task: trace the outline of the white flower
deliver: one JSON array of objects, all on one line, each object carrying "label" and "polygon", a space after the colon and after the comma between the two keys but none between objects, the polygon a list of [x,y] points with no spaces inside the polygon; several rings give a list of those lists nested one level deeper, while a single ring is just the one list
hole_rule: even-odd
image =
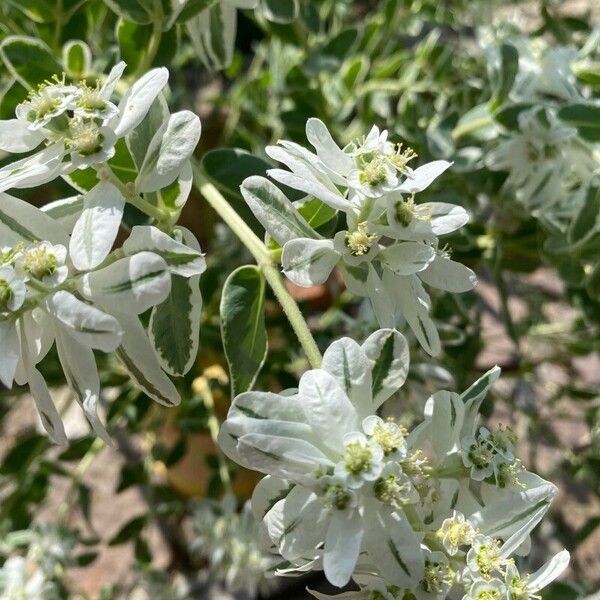
[{"label": "white flower", "polygon": [[505,600],[507,592],[504,584],[501,580],[494,578],[495,579],[483,580],[478,580],[474,582],[468,593],[463,596],[463,600]]},{"label": "white flower", "polygon": [[441,552],[435,551],[434,552],[428,551],[425,557],[424,575],[417,587],[412,591],[417,600],[444,600],[453,584],[456,576],[450,567],[448,557]]},{"label": "white flower", "polygon": [[509,563],[506,568],[505,583],[507,590],[509,600],[537,600],[540,598],[539,591],[548,585],[562,574],[567,567],[569,563],[570,556],[567,550],[563,550],[556,555],[533,574],[522,577],[516,567],[513,563]]},{"label": "white flower", "polygon": [[13,556],[8,558],[4,564],[0,569],[0,595],[5,600],[38,600],[43,597],[44,591],[47,591],[46,583],[46,579],[43,573],[40,569],[35,569],[32,573],[25,558],[18,556]]},{"label": "white flower", "polygon": [[[371,417],[377,407],[404,382],[407,368],[406,340],[394,330],[379,330],[361,346],[346,338],[332,344],[324,355],[323,368],[309,371],[302,376],[297,393],[276,394],[249,392],[236,397],[220,435],[221,446],[230,457],[244,465],[297,484],[264,515],[269,535],[285,558],[290,560],[319,558],[318,546],[323,543],[322,562],[326,577],[337,586],[348,582],[362,551],[376,564],[391,585],[411,585],[419,581],[423,572],[423,562],[419,540],[413,532],[401,507],[403,500],[416,502],[418,497],[403,474],[392,447],[401,445],[403,440],[390,429],[382,432]],[[387,463],[395,465],[395,471],[386,469]],[[381,354],[385,346],[390,353]],[[387,457],[382,446],[390,450]]]},{"label": "white flower", "polygon": [[572,195],[572,188],[580,184],[589,182],[598,166],[591,152],[586,152],[584,147],[578,141],[576,129],[562,125],[551,110],[530,109],[519,114],[519,132],[512,135],[489,152],[486,157],[486,166],[492,170],[509,171],[509,176],[505,183],[506,187],[515,192],[518,200],[531,210],[545,210]]},{"label": "white flower", "polygon": [[53,244],[47,241],[31,244],[15,255],[15,264],[19,272],[27,279],[29,278],[40,281],[44,285],[50,287],[55,287],[64,282],[68,275],[68,268],[66,265],[67,251],[64,245],[60,244]]},{"label": "white flower", "polygon": [[441,538],[445,551],[451,556],[456,555],[461,546],[471,545],[475,532],[473,526],[468,522],[463,514],[454,510],[452,517],[445,519],[437,533],[438,537]]},{"label": "white flower", "polygon": [[496,575],[504,573],[505,568],[508,563],[506,557],[502,554],[500,542],[488,536],[479,534],[474,537],[470,550],[468,551],[466,559],[470,577],[473,579],[481,578],[488,580]]},{"label": "white flower", "polygon": [[364,204],[366,199],[376,199],[393,192],[411,194],[425,189],[451,164],[445,161],[435,161],[413,170],[407,164],[417,156],[410,148],[404,149],[387,141],[387,131],[381,132],[374,126],[365,140],[342,149],[336,144],[326,126],[319,119],[311,118],[306,123],[306,136],[315,149],[316,155],[292,142],[280,140],[278,146],[266,147],[267,154],[275,160],[286,165],[291,170],[273,169],[267,172],[275,180],[319,199],[333,208],[345,211],[351,211]]},{"label": "white flower", "polygon": [[15,112],[18,119],[28,123],[28,128],[33,131],[47,127],[52,121],[65,113],[68,109],[73,99],[77,87],[65,84],[64,79],[55,78],[52,83],[48,81],[39,85],[37,89],[30,92],[28,99],[17,106]]},{"label": "white flower", "polygon": [[114,147],[118,139],[127,135],[144,119],[155,99],[168,80],[168,71],[163,68],[151,70],[135,83],[117,106],[109,101],[126,66],[122,61],[114,66],[102,85],[91,89],[84,81],[77,85],[65,85],[64,78],[41,84],[28,100],[17,107],[16,118],[0,122],[0,149],[10,152],[29,152],[45,141],[49,147],[39,151],[26,159],[12,163],[0,169],[0,191],[14,187],[33,187],[49,181],[62,174],[107,161],[114,153]]}]

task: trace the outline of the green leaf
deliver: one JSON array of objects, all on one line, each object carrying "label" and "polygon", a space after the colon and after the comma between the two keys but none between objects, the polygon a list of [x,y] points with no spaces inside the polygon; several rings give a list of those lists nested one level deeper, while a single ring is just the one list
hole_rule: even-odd
[{"label": "green leaf", "polygon": [[49,47],[39,39],[25,36],[7,36],[0,44],[0,56],[6,67],[16,80],[28,89],[32,88],[50,78],[55,74],[60,74],[63,69],[62,65],[56,60]]},{"label": "green leaf", "polygon": [[134,161],[138,168],[142,166],[147,150],[154,135],[165,121],[169,118],[169,110],[166,102],[161,92],[153,102],[146,116],[138,126],[126,136],[126,144]]},{"label": "green leaf", "polygon": [[600,106],[588,104],[579,103],[566,106],[558,110],[558,116],[565,124],[573,126],[577,128],[580,135],[587,140],[596,142],[600,140]]},{"label": "green leaf", "polygon": [[532,105],[527,103],[518,103],[496,111],[493,115],[494,121],[511,131],[515,131],[519,129],[519,123],[518,118],[520,113],[531,108]]},{"label": "green leaf", "polygon": [[519,63],[519,56],[518,52],[514,46],[507,42],[503,42],[500,48],[500,56],[501,60],[499,76],[494,96],[491,102],[491,106],[492,110],[500,106],[507,98],[513,86],[518,71]]},{"label": "green leaf", "polygon": [[125,140],[122,138],[117,141],[115,148],[115,154],[108,162],[112,170],[122,183],[127,183],[132,182],[136,179],[138,171],[126,144]]},{"label": "green leaf", "polygon": [[299,8],[298,4],[298,0],[263,0],[261,8],[264,15],[270,21],[283,24],[293,22],[298,16],[298,12]]},{"label": "green leaf", "polygon": [[585,201],[570,225],[567,234],[568,242],[573,246],[580,246],[589,240],[590,237],[600,230],[600,189],[595,187],[590,187],[587,192]]},{"label": "green leaf", "polygon": [[90,70],[92,57],[90,48],[86,43],[80,40],[71,40],[63,46],[62,57],[66,72],[71,77],[77,79],[83,78]]},{"label": "green leaf", "polygon": [[109,546],[119,545],[125,543],[138,536],[146,524],[147,520],[146,514],[132,519],[125,524],[119,531],[108,543]]},{"label": "green leaf", "polygon": [[220,308],[222,337],[226,357],[229,367],[232,386],[232,397],[251,389],[267,355],[267,334],[264,315],[265,293],[265,282],[262,274],[256,266],[247,265],[237,268],[226,280],[223,290]]},{"label": "green leaf", "polygon": [[135,71],[138,67],[145,54],[152,32],[152,27],[149,25],[145,25],[121,18],[117,23],[116,30],[116,34],[121,53],[121,57],[127,64],[129,69]]},{"label": "green leaf", "polygon": [[121,17],[138,24],[148,24],[152,22],[151,10],[148,10],[145,0],[104,0],[108,7]]},{"label": "green leaf", "polygon": [[588,293],[591,297],[600,302],[600,262],[598,262],[593,269],[589,275],[587,276],[585,285]]},{"label": "green leaf", "polygon": [[452,138],[457,139],[464,136],[470,136],[480,141],[485,141],[493,138],[496,134],[496,128],[493,121],[489,105],[485,103],[476,106],[462,115],[452,133]]},{"label": "green leaf", "polygon": [[313,229],[315,229],[329,222],[336,217],[338,211],[316,198],[310,198],[310,199],[299,204],[295,205],[295,207],[300,214]]},{"label": "green leaf", "polygon": [[165,28],[170,28],[176,23],[184,23],[205,9],[215,4],[219,0],[188,0],[184,5],[180,11],[174,11],[167,20],[165,24]]}]

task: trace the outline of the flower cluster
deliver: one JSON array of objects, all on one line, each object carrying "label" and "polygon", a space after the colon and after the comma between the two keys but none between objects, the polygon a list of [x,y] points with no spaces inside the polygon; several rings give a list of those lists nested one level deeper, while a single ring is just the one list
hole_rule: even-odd
[{"label": "flower cluster", "polygon": [[312,228],[301,214],[302,201],[293,206],[274,185],[259,177],[251,177],[243,183],[241,193],[273,239],[283,246],[281,260],[284,274],[297,285],[308,287],[324,283],[336,265],[343,274],[346,285],[352,293],[370,298],[378,323],[383,327],[396,327],[401,320],[406,321],[421,345],[429,354],[436,355],[440,350],[440,338],[429,314],[431,301],[424,285],[456,293],[465,292],[473,288],[477,279],[470,269],[450,258],[449,250],[440,241],[440,237],[456,231],[468,221],[468,214],[462,207],[442,202],[416,203],[415,194],[425,189],[452,164],[446,161],[435,161],[414,169],[415,151],[388,141],[388,133],[374,126],[365,139],[340,149],[323,123],[317,119],[308,119],[306,134],[316,154],[292,142],[280,141],[278,146],[267,147],[268,155],[291,170],[271,169],[267,173],[277,181],[317,199],[332,210],[344,213],[347,227],[326,240]]},{"label": "flower cluster", "polygon": [[224,582],[228,590],[232,592],[244,591],[249,598],[255,598],[264,584],[264,575],[275,563],[274,557],[263,549],[257,535],[257,524],[247,502],[241,512],[237,513],[237,499],[228,495],[220,502],[205,500],[195,505],[192,510],[192,525],[195,536],[190,546],[193,553],[207,559],[211,574]]},{"label": "flower cluster", "polygon": [[227,455],[238,463],[266,474],[255,490],[252,501],[253,512],[261,518],[263,533],[271,551],[284,557],[276,573],[295,573],[323,569],[329,582],[342,588],[352,577],[362,590],[347,597],[430,600],[446,598],[450,590],[464,595],[464,600],[535,598],[538,590],[562,572],[568,561],[568,553],[562,552],[531,577],[521,576],[511,555],[528,553],[530,533],[547,510],[557,488],[522,467],[514,457],[515,437],[505,426],[493,432],[479,425],[479,408],[489,388],[499,376],[499,368],[492,369],[461,394],[443,391],[435,393],[426,403],[423,422],[409,432],[391,420],[382,420],[376,413],[379,407],[404,384],[410,364],[406,339],[392,328],[373,332],[361,346],[347,337],[333,343],[324,354],[322,367],[302,374],[298,389],[279,393],[247,392],[236,397],[220,433],[220,445]]},{"label": "flower cluster", "polygon": [[[64,596],[60,591],[65,568],[69,563],[74,544],[73,532],[52,526],[44,525],[36,525],[32,529],[10,533],[0,544],[0,552],[6,551],[10,554],[0,569],[0,596],[5,600],[37,600],[41,598],[49,600],[58,600]],[[16,553],[22,547],[27,547],[25,555]]]},{"label": "flower cluster", "polygon": [[[16,111],[17,119],[0,122],[0,128],[12,129],[12,136],[1,136],[3,148],[13,151],[33,150],[44,140],[46,148],[0,170],[0,189],[35,186],[60,175],[78,187],[74,172],[93,166],[90,185],[77,188],[83,194],[48,204],[41,209],[1,191],[0,234],[0,380],[6,386],[28,383],[45,428],[55,442],[66,443],[62,421],[37,366],[54,344],[67,381],[96,434],[110,441],[97,411],[100,393],[94,350],[115,353],[144,392],[169,407],[179,402],[179,393],[165,372],[179,376],[190,368],[196,355],[201,299],[197,282],[206,265],[196,238],[186,229],[173,226],[192,186],[189,159],[200,134],[200,120],[188,110],[170,115],[159,94],[169,75],[165,68],[151,71],[132,86],[117,106],[110,100],[125,63],[115,66],[102,86],[66,85],[64,78],[42,84]],[[178,356],[169,355],[169,337],[183,333],[170,330],[176,285],[177,299],[184,299],[188,314],[177,314],[179,321],[189,325]],[[120,248],[114,248],[128,202],[154,218],[146,225],[134,226]],[[116,175],[109,158],[117,152],[116,139],[125,138],[120,160],[130,160],[134,179],[125,182]],[[152,309],[147,332],[138,315]],[[84,151],[82,139],[97,141]]]}]

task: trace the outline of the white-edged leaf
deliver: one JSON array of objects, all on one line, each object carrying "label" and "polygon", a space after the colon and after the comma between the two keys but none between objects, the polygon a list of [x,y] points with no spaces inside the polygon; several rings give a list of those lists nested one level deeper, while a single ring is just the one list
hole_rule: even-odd
[{"label": "white-edged leaf", "polygon": [[410,359],[408,343],[405,337],[395,329],[380,329],[369,336],[362,345],[363,350],[371,363],[372,381],[373,412],[377,408],[403,385],[408,374]]},{"label": "white-edged leaf", "polygon": [[28,122],[18,119],[0,120],[0,150],[12,153],[16,153],[27,152],[37,147],[45,138],[44,134],[39,131],[30,131]]},{"label": "white-edged leaf", "polygon": [[95,268],[102,263],[111,250],[119,230],[126,201],[118,188],[108,181],[102,181],[84,196],[84,209],[74,226],[69,245],[69,251],[71,259],[75,268],[81,271],[87,271]]},{"label": "white-edged leaf", "polygon": [[418,272],[422,272],[430,267],[436,256],[435,250],[432,246],[419,242],[408,241],[395,244],[387,248],[378,254],[378,258],[383,262],[394,272],[399,275],[411,275]]},{"label": "white-edged leaf", "polygon": [[399,187],[398,190],[403,193],[416,193],[424,190],[440,175],[453,164],[443,160],[437,160],[426,164],[414,170]]},{"label": "white-edged leaf", "polygon": [[[185,244],[171,237],[154,226],[139,225],[133,227],[129,236],[122,246],[123,251],[130,256],[143,251],[149,251],[162,257],[170,268],[171,273],[185,277],[191,277],[203,273],[206,268],[206,261],[191,233],[185,230],[185,235],[194,239],[195,244]],[[179,228],[175,231],[183,232],[183,228]]]},{"label": "white-edged leaf", "polygon": [[539,591],[548,585],[562,574],[569,564],[570,558],[570,553],[566,550],[562,550],[529,577],[528,588],[535,592]]},{"label": "white-edged leaf", "polygon": [[448,453],[454,452],[460,449],[460,435],[463,424],[464,414],[464,403],[457,393],[442,390],[433,394],[430,400],[433,404],[432,421],[432,441],[434,450],[439,461],[442,462]]},{"label": "white-edged leaf", "polygon": [[39,186],[50,181],[58,176],[62,168],[61,160],[66,152],[62,143],[56,143],[44,149],[37,153],[20,160],[9,163],[0,169],[0,192],[13,188],[26,188]]},{"label": "white-edged leaf", "polygon": [[181,172],[184,165],[192,154],[200,138],[201,126],[199,117],[190,111],[181,111],[171,115],[168,120],[155,134],[148,148],[136,182],[136,188],[142,192],[152,192],[168,186],[175,181]]},{"label": "white-edged leaf", "polygon": [[73,392],[94,432],[109,445],[113,445],[111,440],[98,414],[98,407],[100,391],[99,377],[93,352],[89,347],[82,344],[69,335],[60,327],[55,327],[56,345],[59,358],[67,383]]},{"label": "white-edged leaf", "polygon": [[432,287],[455,293],[463,293],[469,291],[474,288],[477,283],[477,279],[475,274],[472,270],[460,263],[434,254],[434,258],[424,271],[419,272],[419,276],[422,281]]},{"label": "white-edged leaf", "polygon": [[[198,267],[192,270],[192,275],[174,274],[176,270],[172,266],[171,289],[169,295],[164,302],[154,307],[151,314],[149,325],[149,332],[150,338],[164,370],[168,373],[175,376],[187,373],[194,363],[198,352],[200,323],[202,306],[202,298],[199,285],[200,279],[199,275],[205,268],[204,260],[200,252],[200,247],[194,236],[187,230],[181,230],[184,236],[183,240],[189,245],[179,244],[188,251],[192,250],[197,253],[195,261],[199,263]],[[188,269],[191,269],[191,263],[187,263]]]},{"label": "white-edged leaf", "polygon": [[20,357],[20,345],[16,325],[15,323],[7,320],[0,320],[0,382],[9,389],[13,387],[12,386],[15,374]]},{"label": "white-edged leaf", "polygon": [[4,193],[0,193],[0,246],[11,246],[19,242],[26,242],[49,241],[55,244],[61,244],[65,246],[68,244],[68,234],[66,229],[62,224],[27,202]]},{"label": "white-edged leaf", "polygon": [[83,195],[76,195],[70,197],[57,200],[44,205],[40,209],[53,219],[61,224],[66,230],[72,230],[84,207],[84,199]]},{"label": "white-edged leaf", "polygon": [[333,171],[342,175],[346,175],[355,167],[353,158],[344,153],[333,139],[329,131],[323,122],[316,118],[309,118],[306,124],[306,135],[308,140],[315,148],[317,155],[325,165]]},{"label": "white-edged leaf", "polygon": [[121,345],[116,349],[115,353],[127,369],[135,382],[149,397],[166,406],[174,406],[179,404],[181,400],[179,393],[170,379],[163,371],[157,356],[149,339],[138,317],[134,315],[122,313],[115,313],[123,329],[123,336]]},{"label": "white-edged leaf", "polygon": [[232,391],[232,397],[240,393],[251,389],[267,355],[267,335],[264,318],[265,286],[264,277],[258,268],[252,265],[247,265],[238,268],[230,274],[224,285],[220,304],[221,328],[224,349],[230,372]]},{"label": "white-edged leaf", "polygon": [[311,287],[325,282],[340,259],[339,253],[334,248],[333,240],[319,240],[301,237],[302,238],[291,239],[284,244],[281,259],[283,273],[294,283],[302,287]]},{"label": "white-edged leaf", "polygon": [[104,268],[86,274],[79,280],[78,289],[86,297],[106,305],[116,307],[119,311],[138,314],[165,300],[169,292],[171,283],[171,277],[168,265],[159,255],[149,252],[140,252],[134,255],[120,259]]},{"label": "white-edged leaf", "polygon": [[307,223],[284,194],[271,182],[264,177],[252,176],[244,180],[240,189],[246,202],[258,220],[263,226],[269,235],[281,245],[292,239],[301,237],[306,238],[316,238],[317,234]]},{"label": "white-edged leaf", "polygon": [[80,300],[67,291],[59,290],[45,300],[44,308],[53,318],[58,326],[62,327],[76,340],[82,345],[108,352],[112,351],[121,343],[122,331],[120,325],[114,317]]},{"label": "white-edged leaf", "polygon": [[119,105],[119,113],[110,121],[109,125],[114,131],[117,137],[123,137],[131,131],[143,120],[150,108],[154,100],[167,83],[169,76],[168,69],[161,67],[148,71],[145,75],[135,82],[121,101]]},{"label": "white-edged leaf", "polygon": [[378,510],[378,503],[373,499],[368,506],[368,526],[365,531],[364,548],[367,552],[371,561],[376,564],[379,571],[388,583],[403,587],[412,588],[422,579],[424,568],[424,559],[421,552],[420,541],[412,529],[402,511],[392,513],[382,510]]},{"label": "white-edged leaf", "polygon": [[357,511],[347,514],[338,511],[334,511],[328,526],[325,539],[323,567],[327,580],[335,586],[342,587],[348,583],[355,568],[359,555],[364,534],[363,524]]}]

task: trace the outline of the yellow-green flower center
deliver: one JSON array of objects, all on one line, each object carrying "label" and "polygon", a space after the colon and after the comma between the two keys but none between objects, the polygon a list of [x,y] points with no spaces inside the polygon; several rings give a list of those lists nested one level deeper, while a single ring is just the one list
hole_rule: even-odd
[{"label": "yellow-green flower center", "polygon": [[343,486],[336,484],[328,486],[325,492],[325,504],[330,507],[340,510],[344,510],[348,505],[350,501],[350,494]]},{"label": "yellow-green flower center", "polygon": [[497,590],[482,590],[484,591],[479,592],[477,596],[477,600],[499,600],[501,599],[501,595],[499,591]]},{"label": "yellow-green flower center", "polygon": [[101,111],[106,109],[107,103],[105,99],[100,95],[100,91],[96,88],[90,88],[84,84],[82,86],[80,94],[76,102],[77,106],[87,111]]},{"label": "yellow-green flower center", "polygon": [[406,480],[401,480],[396,474],[391,474],[384,477],[380,478],[375,482],[374,487],[375,496],[383,503],[397,508],[408,502],[408,497],[410,490],[410,483]]},{"label": "yellow-green flower center", "polygon": [[377,239],[376,235],[368,233],[365,223],[360,223],[355,231],[346,233],[345,240],[346,245],[353,256],[362,256],[368,253],[373,243]]},{"label": "yellow-green flower center", "polygon": [[447,564],[434,561],[426,560],[425,563],[424,575],[421,583],[425,591],[429,593],[439,594],[443,593],[445,586],[449,586],[452,582],[452,573]]},{"label": "yellow-green flower center", "polygon": [[37,279],[41,279],[54,273],[57,267],[57,260],[55,255],[47,251],[46,247],[38,246],[27,251],[24,256],[23,265],[25,270]]},{"label": "yellow-green flower center", "polygon": [[484,577],[489,578],[493,571],[497,570],[504,562],[501,556],[498,544],[496,544],[489,546],[481,545],[476,556],[476,561],[479,571]]},{"label": "yellow-green flower center", "polygon": [[396,426],[392,423],[385,424],[377,423],[372,434],[372,439],[377,442],[384,452],[385,456],[399,449],[404,442],[404,435],[402,429]]},{"label": "yellow-green flower center", "polygon": [[346,470],[354,475],[357,475],[369,469],[371,465],[372,451],[369,447],[358,441],[347,444],[345,448],[345,466]]},{"label": "yellow-green flower center", "polygon": [[84,156],[88,156],[94,154],[102,149],[102,143],[104,139],[103,135],[99,131],[98,126],[93,122],[76,122],[71,125],[71,137],[68,144],[72,150]]},{"label": "yellow-green flower center", "polygon": [[386,181],[388,173],[385,162],[382,158],[375,158],[372,160],[364,163],[359,175],[359,180],[361,184],[375,187],[382,184]]}]

